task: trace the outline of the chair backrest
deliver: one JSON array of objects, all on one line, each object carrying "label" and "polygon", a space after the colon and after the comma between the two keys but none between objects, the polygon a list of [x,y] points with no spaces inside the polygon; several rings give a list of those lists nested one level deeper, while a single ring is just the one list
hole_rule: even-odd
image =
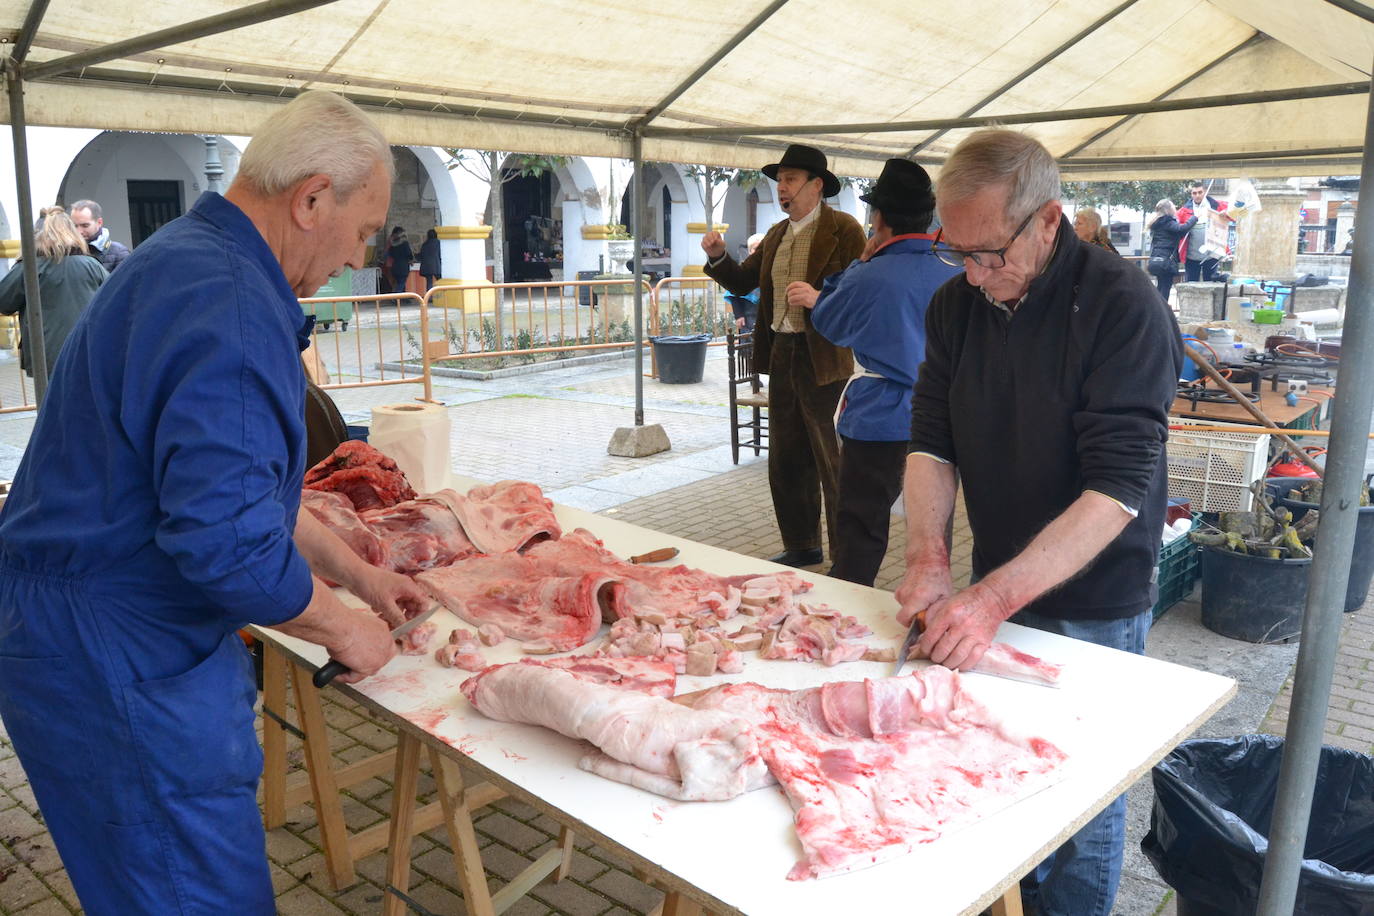
[{"label": "chair backrest", "polygon": [[730,386],[748,384],[752,392],[759,392],[761,385],[754,365],[753,350],[753,334],[727,331],[728,371]]}]

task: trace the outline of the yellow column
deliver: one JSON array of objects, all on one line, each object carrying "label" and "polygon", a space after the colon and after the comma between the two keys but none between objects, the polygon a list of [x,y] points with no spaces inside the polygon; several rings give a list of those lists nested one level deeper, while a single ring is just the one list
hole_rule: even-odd
[{"label": "yellow column", "polygon": [[[444,248],[451,252],[456,244],[458,257],[444,257],[444,263],[450,265],[457,263],[458,269],[453,277],[438,278],[435,285],[477,285],[490,286],[485,270],[485,244],[494,227],[484,226],[437,226],[436,233]],[[434,306],[446,308],[460,308],[469,314],[481,310],[494,311],[497,299],[495,289],[469,290],[436,293],[433,299]]]}]

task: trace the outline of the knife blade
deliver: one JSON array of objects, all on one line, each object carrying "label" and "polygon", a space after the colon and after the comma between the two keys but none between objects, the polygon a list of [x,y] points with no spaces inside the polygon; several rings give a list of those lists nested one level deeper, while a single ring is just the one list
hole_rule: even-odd
[{"label": "knife blade", "polygon": [[907,633],[898,651],[898,656],[891,676],[898,676],[912,649],[925,630],[925,610],[916,614],[911,623]]},{"label": "knife blade", "polygon": [[[350,670],[347,666],[336,660],[332,659],[316,671],[312,678],[313,685],[317,688],[322,688],[326,686],[336,677]],[[443,606],[436,602],[427,609],[413,617],[406,620],[392,630],[390,634],[393,640],[400,638],[427,620]]]}]

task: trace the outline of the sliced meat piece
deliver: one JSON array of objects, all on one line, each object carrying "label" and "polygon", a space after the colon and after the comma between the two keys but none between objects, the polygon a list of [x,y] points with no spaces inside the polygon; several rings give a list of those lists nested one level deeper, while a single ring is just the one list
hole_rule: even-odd
[{"label": "sliced meat piece", "polygon": [[487,668],[487,661],[469,644],[449,644],[441,647],[436,651],[435,656],[441,667],[456,668],[476,672]]},{"label": "sliced meat piece", "polygon": [[1003,643],[992,643],[972,670],[976,672],[1008,677],[1015,679],[1052,686],[1057,685],[1062,673],[1062,666],[1052,663]]},{"label": "sliced meat piece", "polygon": [[804,857],[787,877],[795,880],[839,874],[888,860],[999,810],[1057,781],[1065,754],[1045,739],[1017,736],[963,688],[959,674],[934,665],[908,677],[835,684],[790,693],[753,684],[723,685],[696,700],[697,710],[716,709],[749,721],[758,738],[760,751],[791,802]]},{"label": "sliced meat piece", "polygon": [[661,794],[682,800],[725,800],[769,781],[752,731],[745,722],[728,713],[691,709],[665,699],[580,680],[569,672],[539,665],[511,664],[492,667],[463,683],[462,692],[480,712],[497,720],[537,724],[570,737],[589,741],[606,756],[626,767],[607,766],[601,755],[592,755],[580,765],[585,769],[632,784],[649,783]]},{"label": "sliced meat piece", "polygon": [[484,624],[479,626],[477,632],[480,642],[487,647],[494,646],[505,640],[505,632],[498,626],[494,624]]},{"label": "sliced meat piece", "polygon": [[452,566],[423,571],[415,577],[434,597],[462,619],[475,626],[495,624],[509,637],[524,641],[547,639],[556,652],[570,650],[587,642],[596,634],[602,619],[603,607],[614,603],[617,583],[603,574],[593,572],[569,577],[548,576],[534,563],[515,553],[492,557],[475,557]]},{"label": "sliced meat piece", "polygon": [[301,506],[344,542],[352,551],[370,565],[387,569],[389,562],[386,545],[360,517],[347,497],[341,493],[306,489],[302,491]]},{"label": "sliced meat piece", "polygon": [[475,486],[463,495],[455,494],[454,506],[469,538],[484,553],[491,554],[523,550],[537,542],[558,539],[563,532],[553,512],[553,504],[534,483],[507,480],[488,485]]},{"label": "sliced meat piece", "polygon": [[666,698],[672,697],[676,691],[676,674],[672,664],[657,658],[637,656],[614,658],[578,655],[539,660],[523,659],[519,664],[538,665],[565,670],[581,680]]},{"label": "sliced meat piece", "polygon": [[364,442],[350,440],[339,445],[331,455],[307,471],[303,483],[306,489],[340,493],[347,497],[357,511],[390,506],[403,501],[415,498],[416,494],[394,461]]},{"label": "sliced meat piece", "polygon": [[424,569],[450,565],[457,560],[478,554],[477,549],[467,537],[447,495],[454,491],[448,490],[430,496],[407,500],[386,508],[369,509],[359,513],[360,518],[380,541],[386,545],[390,567],[397,572],[410,575]]},{"label": "sliced meat piece", "polygon": [[427,654],[429,644],[438,631],[438,625],[430,621],[419,624],[407,632],[397,641],[400,653],[404,655],[422,655]]}]

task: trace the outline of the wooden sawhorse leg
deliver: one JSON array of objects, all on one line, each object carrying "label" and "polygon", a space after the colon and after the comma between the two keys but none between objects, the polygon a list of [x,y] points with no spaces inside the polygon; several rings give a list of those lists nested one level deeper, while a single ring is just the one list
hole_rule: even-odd
[{"label": "wooden sawhorse leg", "polygon": [[1014,884],[1003,895],[992,903],[991,908],[992,916],[1023,916],[1023,908],[1019,884]]},{"label": "wooden sawhorse leg", "polygon": [[[489,894],[472,818],[473,812],[505,796],[504,790],[485,782],[467,786],[459,763],[431,748],[429,756],[445,825],[453,851],[459,884],[469,916],[493,916],[503,912],[551,873],[557,882],[569,874],[573,849],[573,833],[566,828],[561,829],[558,846],[541,856],[495,894]],[[404,915],[410,868],[410,836],[419,831],[411,828],[421,748],[420,740],[404,730],[398,740],[392,807],[384,916]]]},{"label": "wooden sawhorse leg", "polygon": [[[391,829],[385,821],[354,834],[347,833],[339,791],[375,777],[382,777],[393,771],[396,751],[384,751],[336,770],[330,752],[329,737],[318,690],[310,681],[312,671],[294,663],[269,641],[265,644],[263,701],[264,721],[264,821],[269,830],[285,824],[286,811],[308,801],[314,802],[329,879],[336,891],[355,883],[354,861],[387,846]],[[306,773],[287,779],[285,747],[288,729],[302,740]],[[412,813],[412,834],[432,829],[443,822],[443,810],[437,802]],[[284,716],[288,670],[296,700],[298,726],[289,723]]]}]

